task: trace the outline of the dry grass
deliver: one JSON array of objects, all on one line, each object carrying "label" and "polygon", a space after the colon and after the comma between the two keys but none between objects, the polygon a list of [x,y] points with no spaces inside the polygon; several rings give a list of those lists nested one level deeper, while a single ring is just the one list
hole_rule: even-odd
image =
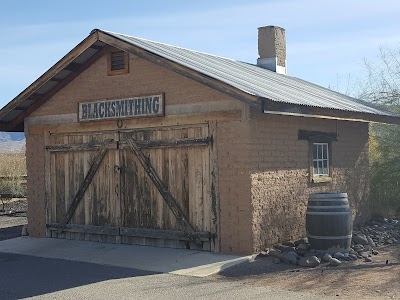
[{"label": "dry grass", "polygon": [[15,152],[11,153],[0,153],[0,192],[9,192],[15,195],[26,195],[25,177],[22,177],[26,175],[26,157],[24,152]]}]

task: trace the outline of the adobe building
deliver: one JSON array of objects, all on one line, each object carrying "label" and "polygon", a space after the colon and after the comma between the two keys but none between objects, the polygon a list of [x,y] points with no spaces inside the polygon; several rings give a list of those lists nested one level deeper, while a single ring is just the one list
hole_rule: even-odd
[{"label": "adobe building", "polygon": [[0,111],[0,131],[25,131],[28,178],[28,229],[30,236],[196,249],[228,253],[253,253],[279,241],[294,239],[305,235],[305,218],[308,194],[319,192],[348,192],[355,222],[368,218],[367,200],[368,192],[368,122],[400,123],[398,117],[371,105],[302,80],[286,75],[286,54],[285,31],[277,26],[259,27],[258,64],[250,64],[134,37],[95,29],[86,38]]}]

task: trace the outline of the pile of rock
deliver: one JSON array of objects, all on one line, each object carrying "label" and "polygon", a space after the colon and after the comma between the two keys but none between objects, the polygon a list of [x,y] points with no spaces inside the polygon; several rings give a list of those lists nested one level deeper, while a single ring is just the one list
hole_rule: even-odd
[{"label": "pile of rock", "polygon": [[275,263],[283,262],[288,264],[297,265],[305,267],[315,267],[324,262],[328,263],[333,266],[338,266],[344,261],[350,261],[362,259],[366,262],[372,262],[372,255],[378,255],[379,253],[375,248],[385,245],[400,243],[400,221],[395,219],[388,220],[386,219],[376,219],[370,221],[363,226],[359,226],[354,229],[350,251],[346,252],[326,253],[312,249],[306,237],[294,242],[286,242],[276,245],[272,248],[260,253],[259,256],[263,257],[268,256],[273,257]]},{"label": "pile of rock", "polygon": [[367,244],[373,247],[379,247],[384,245],[388,245],[400,242],[400,220],[396,219],[389,219],[381,218],[379,219],[374,219],[368,222],[362,226],[355,227],[353,231],[353,235],[357,235],[362,238],[357,240],[361,244],[365,245]]}]

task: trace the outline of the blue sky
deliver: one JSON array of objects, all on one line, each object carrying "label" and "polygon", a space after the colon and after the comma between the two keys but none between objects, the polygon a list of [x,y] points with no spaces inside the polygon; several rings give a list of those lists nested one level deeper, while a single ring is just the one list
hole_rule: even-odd
[{"label": "blue sky", "polygon": [[288,74],[327,87],[346,86],[348,77],[355,78],[363,75],[363,58],[374,59],[379,53],[379,47],[400,47],[400,1],[390,0],[370,1],[346,0],[327,1],[303,0],[258,1],[254,0],[204,1],[124,1],[120,0],[106,1],[73,0],[65,1],[36,1],[6,0],[1,2],[0,17],[0,107],[4,106],[27,87],[77,44],[87,36],[92,29],[97,28],[123,33],[248,62],[255,63],[257,58],[257,27],[268,25],[276,25],[286,29]]}]

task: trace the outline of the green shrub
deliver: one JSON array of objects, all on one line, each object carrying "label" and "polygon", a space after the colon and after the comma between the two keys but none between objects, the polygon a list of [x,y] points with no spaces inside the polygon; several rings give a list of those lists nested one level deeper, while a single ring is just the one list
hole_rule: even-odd
[{"label": "green shrub", "polygon": [[374,215],[377,216],[390,218],[400,214],[400,127],[393,125],[381,125],[373,125],[371,132],[370,145],[370,196],[369,201]]}]

